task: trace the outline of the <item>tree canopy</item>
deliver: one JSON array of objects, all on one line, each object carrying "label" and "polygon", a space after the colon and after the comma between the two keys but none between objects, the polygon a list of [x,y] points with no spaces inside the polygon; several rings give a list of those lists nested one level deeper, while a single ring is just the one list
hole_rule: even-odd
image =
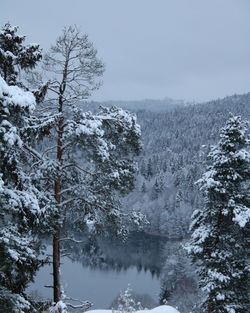
[{"label": "tree canopy", "polygon": [[213,148],[209,155],[212,163],[202,177],[198,182],[205,198],[205,206],[199,209],[194,211],[191,226],[192,236],[188,250],[192,256],[193,260],[198,266],[198,273],[200,277],[200,285],[205,294],[201,307],[209,313],[222,312],[233,313],[246,312],[248,305],[247,277],[248,273],[247,265],[248,253],[249,221],[250,213],[249,190],[250,169],[249,164],[249,153],[247,146],[249,142],[248,127],[248,122],[241,119],[241,117],[232,115],[221,130],[219,143]]}]

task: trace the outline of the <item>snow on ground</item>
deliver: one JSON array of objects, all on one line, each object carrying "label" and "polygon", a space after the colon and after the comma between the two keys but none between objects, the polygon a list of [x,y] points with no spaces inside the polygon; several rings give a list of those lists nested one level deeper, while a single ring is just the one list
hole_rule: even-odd
[{"label": "snow on ground", "polygon": [[[135,313],[181,313],[178,311],[174,308],[168,305],[162,305],[150,310],[141,310],[133,312]],[[117,311],[115,310],[106,310],[96,309],[98,310],[92,310],[86,312],[88,313],[113,313]]]}]

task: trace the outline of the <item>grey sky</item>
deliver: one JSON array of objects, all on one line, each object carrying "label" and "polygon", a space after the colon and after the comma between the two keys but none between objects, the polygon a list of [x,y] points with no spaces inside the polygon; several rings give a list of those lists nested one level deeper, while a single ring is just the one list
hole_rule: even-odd
[{"label": "grey sky", "polygon": [[118,99],[125,100],[168,97],[179,99],[201,101],[238,93],[250,92],[250,0],[69,0],[0,0],[0,16],[1,26],[7,21],[20,27],[20,33],[27,34],[27,42],[37,42],[46,50],[55,40],[64,25],[76,24],[80,26],[83,32],[88,33],[98,51],[99,55],[106,65],[106,71],[103,78],[104,85],[94,94],[93,99],[100,100]]}]

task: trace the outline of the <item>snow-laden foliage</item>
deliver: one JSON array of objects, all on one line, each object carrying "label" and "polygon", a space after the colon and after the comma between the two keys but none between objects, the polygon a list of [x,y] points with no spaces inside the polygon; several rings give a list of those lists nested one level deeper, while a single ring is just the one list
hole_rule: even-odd
[{"label": "snow-laden foliage", "polygon": [[42,228],[43,223],[46,212],[46,206],[42,208],[41,204],[46,198],[33,184],[32,176],[26,170],[29,165],[30,159],[24,151],[28,141],[24,134],[25,129],[28,125],[29,117],[35,108],[35,98],[30,92],[24,91],[16,86],[8,86],[4,80],[0,77],[0,257],[1,261],[0,272],[0,312],[22,312],[31,306],[24,294],[25,289],[27,285],[32,279],[41,262],[38,258],[37,244],[35,234],[38,228]]},{"label": "snow-laden foliage", "polygon": [[[108,230],[109,226],[115,227],[117,233],[122,236],[126,235],[130,219],[136,227],[145,220],[142,214],[134,212],[122,212],[119,208],[119,194],[126,194],[134,188],[134,176],[137,170],[137,166],[132,157],[140,152],[140,129],[137,123],[135,115],[116,107],[108,108],[101,108],[97,114],[82,111],[75,107],[70,118],[64,118],[64,124],[62,138],[62,149],[64,157],[62,163],[58,162],[56,154],[57,146],[50,138],[51,145],[43,151],[44,158],[35,163],[36,172],[48,177],[45,182],[47,188],[51,185],[52,192],[55,177],[60,177],[61,186],[59,210],[64,212],[60,217],[61,221],[67,219],[69,224],[77,228],[85,226],[92,233],[99,233]],[[49,116],[48,120],[56,120],[57,116]],[[52,126],[49,133],[54,134]]]},{"label": "snow-laden foliage", "polygon": [[132,292],[130,285],[128,285],[128,287],[123,291],[121,291],[117,300],[116,307],[118,308],[112,310],[113,313],[132,313],[138,310],[142,310],[143,309],[141,303],[139,302],[136,303],[136,302],[133,297]]},{"label": "snow-laden foliage", "polygon": [[49,308],[49,312],[52,313],[59,313],[57,312],[64,313],[68,313],[67,305],[61,300],[60,301],[56,303],[56,305]]},{"label": "snow-laden foliage", "polygon": [[[41,139],[40,145],[40,156],[34,166],[37,174],[44,177],[41,187],[44,191],[50,191],[57,204],[56,228],[53,240],[53,258],[54,302],[59,303],[61,299],[60,274],[60,241],[72,239],[72,233],[66,232],[64,227],[66,224],[68,230],[73,229],[88,230],[91,234],[104,233],[111,229],[123,238],[127,235],[129,222],[139,226],[145,219],[142,214],[134,212],[121,212],[119,198],[133,189],[134,185],[134,178],[137,168],[134,158],[141,151],[140,136],[140,129],[136,120],[136,116],[126,111],[115,107],[109,108],[100,108],[99,113],[84,112],[77,103],[81,100],[86,99],[92,91],[99,87],[100,83],[97,79],[102,75],[104,68],[102,61],[97,58],[97,53],[87,35],[83,35],[75,25],[63,29],[62,33],[45,57],[44,68],[50,79],[48,87],[49,91],[47,101],[42,104],[37,112],[37,118],[32,121],[35,125],[41,120],[39,128],[41,132],[37,139]],[[29,131],[36,130],[32,123]]]},{"label": "snow-laden foliage", "polygon": [[37,62],[43,57],[40,50],[39,45],[35,44],[25,45],[23,44],[25,40],[25,36],[18,35],[18,27],[14,26],[14,27],[7,23],[2,28],[0,32],[0,74],[7,83],[9,85],[17,85],[17,80],[20,70],[29,70],[35,67]]},{"label": "snow-laden foliage", "polygon": [[177,308],[182,312],[191,312],[198,299],[197,276],[195,273],[195,267],[191,263],[186,252],[183,248],[183,245],[177,241],[171,244],[167,243],[164,248],[164,252],[165,260],[163,267],[161,271],[161,284],[160,303],[165,304],[167,303]]},{"label": "snow-laden foliage", "polygon": [[0,312],[23,312],[32,307],[24,292],[28,284],[32,279],[41,262],[38,258],[40,248],[37,239],[38,232],[43,230],[47,208],[49,204],[48,197],[35,186],[31,168],[34,152],[29,146],[31,142],[26,131],[30,124],[30,117],[35,108],[36,102],[44,93],[36,90],[36,100],[32,93],[28,92],[21,82],[21,71],[27,72],[34,68],[41,57],[39,46],[35,44],[24,46],[25,36],[17,35],[18,27],[13,27],[7,22],[0,32],[0,257],[1,261],[0,272]]},{"label": "snow-laden foliage", "polygon": [[214,146],[209,155],[212,162],[207,171],[197,183],[204,195],[205,199],[205,206],[197,210],[193,214],[191,228],[192,235],[189,246],[187,248],[193,259],[198,265],[200,280],[200,285],[205,295],[201,305],[203,309],[213,313],[223,312],[234,313],[244,312],[248,311],[248,293],[246,284],[248,273],[247,265],[248,253],[247,239],[249,235],[249,221],[250,217],[249,188],[250,171],[249,160],[250,155],[248,149],[249,140],[248,129],[248,122],[241,119],[241,117],[231,115],[224,128],[221,129],[219,145]]},{"label": "snow-laden foliage", "polygon": [[[134,191],[124,198],[123,205],[128,209],[132,208],[145,213],[150,223],[147,228],[148,232],[160,233],[176,238],[187,237],[192,211],[200,207],[203,202],[202,197],[194,183],[200,178],[205,169],[205,163],[209,147],[217,143],[219,139],[219,129],[225,124],[230,112],[250,118],[250,93],[242,95],[236,95],[200,104],[172,107],[166,103],[164,111],[160,103],[155,101],[141,101],[136,105],[138,122],[141,126],[143,149],[138,161],[139,170]],[[155,106],[155,111],[161,106],[162,113],[153,112],[146,109],[149,103]],[[131,108],[134,103],[132,102],[127,105]],[[96,104],[89,103],[89,107]],[[126,105],[122,103],[124,110]]]}]

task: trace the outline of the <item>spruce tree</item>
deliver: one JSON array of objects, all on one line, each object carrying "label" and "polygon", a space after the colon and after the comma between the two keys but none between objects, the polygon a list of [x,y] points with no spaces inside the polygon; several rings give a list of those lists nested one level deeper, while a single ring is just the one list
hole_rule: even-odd
[{"label": "spruce tree", "polygon": [[[46,219],[49,209],[53,206],[46,194],[39,187],[39,183],[35,188],[34,183],[39,181],[43,178],[32,170],[32,164],[34,157],[39,155],[31,146],[34,139],[45,127],[34,123],[32,116],[36,106],[36,99],[18,79],[21,70],[30,71],[42,57],[38,45],[23,46],[24,37],[17,34],[18,28],[6,23],[0,34],[0,262],[0,312],[23,312],[33,307],[25,294],[26,287],[32,280],[37,270],[43,261],[38,258],[41,247],[38,236],[47,226]],[[37,95],[42,99],[41,94],[37,90]]]},{"label": "spruce tree", "polygon": [[155,182],[152,188],[152,193],[151,197],[153,201],[154,200],[158,199],[160,192],[161,192],[159,184],[157,178],[156,178]]},{"label": "spruce tree", "polygon": [[141,188],[141,192],[143,193],[146,193],[146,185],[144,181]]},{"label": "spruce tree", "polygon": [[153,175],[152,161],[151,158],[149,158],[147,166],[147,178],[150,180]]},{"label": "spruce tree", "polygon": [[[40,230],[45,229],[46,204],[51,206],[45,194],[35,187],[33,182],[34,178],[30,169],[32,159],[29,151],[27,151],[29,142],[26,131],[29,126],[29,118],[32,112],[35,108],[35,99],[32,93],[24,91],[20,88],[16,86],[8,86],[4,80],[0,76],[0,262],[0,312],[23,312],[33,307],[25,294],[25,290],[27,286],[32,280],[37,270],[42,263],[38,258],[40,248],[39,248],[37,236]],[[42,177],[37,177],[38,181]]]},{"label": "spruce tree", "polygon": [[24,45],[25,36],[18,34],[18,27],[12,26],[7,22],[2,28],[0,32],[0,74],[5,81],[8,85],[12,85],[21,84],[18,80],[18,76],[21,70],[26,71],[32,69],[36,66],[38,61],[42,58],[41,50],[37,44]]},{"label": "spruce tree", "polygon": [[249,311],[248,300],[248,291],[247,284],[248,272],[247,268],[248,248],[250,207],[249,198],[249,183],[250,175],[248,143],[249,143],[248,126],[247,121],[242,120],[240,116],[235,116],[231,115],[225,126],[221,129],[219,145],[214,146],[209,155],[212,162],[207,171],[198,182],[205,198],[205,206],[193,212],[191,227],[192,234],[190,244],[187,248],[198,268],[198,272],[200,279],[199,283],[205,295],[201,304],[202,312],[215,313],[241,313]]}]

